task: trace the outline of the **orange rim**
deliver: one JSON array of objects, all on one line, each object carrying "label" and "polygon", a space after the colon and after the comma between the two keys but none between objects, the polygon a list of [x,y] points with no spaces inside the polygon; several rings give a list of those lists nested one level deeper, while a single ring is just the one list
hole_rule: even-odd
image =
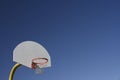
[{"label": "orange rim", "polygon": [[[32,69],[34,69],[38,66],[36,64],[44,65],[45,64],[49,61],[48,60],[47,58],[35,58],[33,59],[32,60],[32,64],[31,65]],[[42,62],[35,62],[36,60],[40,60],[41,59],[46,61]]]}]

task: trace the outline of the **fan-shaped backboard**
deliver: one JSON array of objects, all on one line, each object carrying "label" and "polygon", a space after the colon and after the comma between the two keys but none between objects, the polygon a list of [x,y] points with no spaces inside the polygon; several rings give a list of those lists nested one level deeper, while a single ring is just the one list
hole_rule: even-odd
[{"label": "fan-shaped backboard", "polygon": [[32,60],[32,59],[37,58],[47,58],[48,60],[47,64],[42,68],[50,67],[51,65],[51,60],[49,55],[46,49],[41,45],[33,41],[25,41],[17,45],[13,52],[13,61],[17,62],[18,63],[28,67],[31,68]]}]

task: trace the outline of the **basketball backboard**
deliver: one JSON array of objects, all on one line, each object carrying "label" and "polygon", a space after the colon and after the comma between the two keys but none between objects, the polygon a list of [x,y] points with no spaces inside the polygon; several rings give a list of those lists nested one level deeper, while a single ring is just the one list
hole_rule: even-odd
[{"label": "basketball backboard", "polygon": [[13,61],[23,65],[30,68],[34,69],[38,67],[41,68],[51,67],[51,60],[49,55],[47,51],[43,46],[36,42],[32,41],[25,41],[21,43],[16,46],[13,52]]}]

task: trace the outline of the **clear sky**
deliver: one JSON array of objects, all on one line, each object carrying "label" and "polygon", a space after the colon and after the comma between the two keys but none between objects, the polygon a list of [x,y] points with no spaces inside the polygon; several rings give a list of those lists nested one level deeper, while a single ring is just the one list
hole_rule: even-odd
[{"label": "clear sky", "polygon": [[14,77],[14,80],[120,80],[120,5],[120,1],[112,0],[53,0],[1,0],[0,3],[0,55],[1,53],[0,60],[0,80],[8,80],[9,73],[12,67],[15,63],[12,60],[12,52],[16,45],[23,41],[31,40],[35,41],[41,44],[47,49],[51,56],[52,60],[52,67],[45,70],[44,74],[36,75],[33,70],[30,69],[23,66],[18,69]]}]

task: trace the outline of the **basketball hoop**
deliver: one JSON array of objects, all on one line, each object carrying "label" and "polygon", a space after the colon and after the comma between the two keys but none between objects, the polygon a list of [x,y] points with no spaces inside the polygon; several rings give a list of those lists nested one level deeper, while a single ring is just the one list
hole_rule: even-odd
[{"label": "basketball hoop", "polygon": [[[13,51],[13,61],[29,68],[32,69],[37,73],[42,73],[43,71],[43,69],[50,67],[51,67],[51,59],[49,54],[47,50],[40,44],[34,41],[24,41],[20,43],[15,47],[15,49]],[[11,76],[13,76],[12,74]]]},{"label": "basketball hoop", "polygon": [[43,69],[48,61],[48,59],[46,58],[36,58],[32,59],[32,61],[31,68],[35,70],[36,73],[42,73],[43,71]]}]

